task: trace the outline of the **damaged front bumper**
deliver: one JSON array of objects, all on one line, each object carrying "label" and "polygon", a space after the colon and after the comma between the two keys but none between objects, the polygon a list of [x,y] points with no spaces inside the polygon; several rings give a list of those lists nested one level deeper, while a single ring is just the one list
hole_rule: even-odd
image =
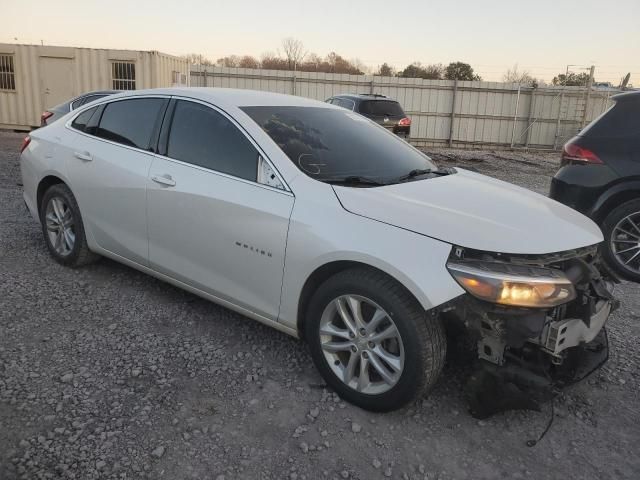
[{"label": "damaged front bumper", "polygon": [[471,339],[477,351],[478,365],[467,384],[466,392],[471,414],[478,418],[485,418],[497,412],[512,409],[539,409],[540,402],[550,398],[555,390],[565,385],[582,380],[608,360],[608,343],[605,326],[610,315],[618,306],[618,302],[613,296],[614,281],[601,276],[597,267],[598,257],[595,247],[546,256],[509,256],[464,250],[457,248],[455,252],[457,262],[468,260],[472,262],[480,258],[484,261],[522,265],[555,270],[571,279],[576,291],[575,298],[564,304],[551,308],[525,308],[501,305],[480,300],[469,294],[463,296],[446,306],[445,320],[458,322],[464,325],[467,337]]}]

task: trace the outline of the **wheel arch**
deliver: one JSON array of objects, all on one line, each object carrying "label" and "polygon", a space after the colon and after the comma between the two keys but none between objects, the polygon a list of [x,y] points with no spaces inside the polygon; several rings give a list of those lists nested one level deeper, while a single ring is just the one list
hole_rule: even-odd
[{"label": "wheel arch", "polygon": [[36,199],[36,207],[39,215],[42,207],[42,200],[46,191],[54,185],[59,184],[63,184],[70,188],[64,180],[58,176],[54,175],[47,175],[41,179],[37,186]]},{"label": "wheel arch", "polygon": [[598,200],[593,208],[590,216],[594,221],[600,225],[611,211],[617,207],[631,200],[640,198],[640,179],[636,179],[618,184],[605,192]]},{"label": "wheel arch", "polygon": [[376,271],[390,278],[408,293],[416,302],[419,306],[424,306],[422,302],[417,297],[407,286],[392,274],[370,264],[364,262],[353,260],[335,260],[324,264],[316,268],[307,278],[303,286],[299,296],[296,321],[296,325],[299,338],[305,341],[304,334],[304,326],[307,309],[313,294],[322,283],[331,277],[342,271],[354,268],[363,268]]}]

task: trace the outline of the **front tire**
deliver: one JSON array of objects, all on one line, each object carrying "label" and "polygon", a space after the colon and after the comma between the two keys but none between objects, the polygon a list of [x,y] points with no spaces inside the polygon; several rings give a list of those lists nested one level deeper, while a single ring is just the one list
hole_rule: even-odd
[{"label": "front tire", "polygon": [[446,353],[446,341],[443,327],[439,318],[428,314],[411,294],[395,280],[376,270],[365,268],[355,268],[341,272],[330,278],[320,286],[310,302],[305,325],[305,337],[309,343],[314,363],[329,386],[346,400],[364,409],[374,411],[390,411],[401,407],[430,391],[442,370]]},{"label": "front tire", "polygon": [[48,189],[43,196],[40,208],[40,220],[45,242],[50,253],[56,262],[66,266],[77,267],[90,264],[100,257],[89,250],[86,239],[84,227],[77,201],[68,187],[63,184],[55,184]]},{"label": "front tire", "polygon": [[601,249],[603,257],[607,264],[617,275],[626,280],[640,283],[640,199],[635,199],[618,206],[609,213],[602,224],[602,228],[605,240]]}]

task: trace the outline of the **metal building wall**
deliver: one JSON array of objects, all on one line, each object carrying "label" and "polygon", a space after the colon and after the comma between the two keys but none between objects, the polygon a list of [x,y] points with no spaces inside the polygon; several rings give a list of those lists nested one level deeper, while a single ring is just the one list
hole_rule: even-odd
[{"label": "metal building wall", "polygon": [[373,93],[382,94],[399,101],[412,121],[411,143],[421,146],[449,145],[459,147],[504,147],[558,148],[585,124],[602,113],[611,104],[610,97],[614,92],[591,89],[587,105],[587,90],[581,87],[547,87],[534,89],[509,83],[433,80],[358,75],[215,67],[202,67],[197,65],[191,67],[191,86],[200,86],[251,89],[298,95],[323,101],[334,95],[342,93]]},{"label": "metal building wall", "polygon": [[13,54],[15,73],[15,91],[0,90],[0,128],[25,129],[39,125],[42,111],[53,106],[43,91],[43,84],[46,80],[47,73],[43,67],[42,58],[69,60],[71,85],[70,90],[70,98],[88,91],[113,88],[112,81],[112,62],[135,62],[136,89],[174,86],[173,73],[175,71],[185,75],[187,86],[190,78],[188,61],[158,52],[137,51],[9,44],[0,44],[0,54]]}]

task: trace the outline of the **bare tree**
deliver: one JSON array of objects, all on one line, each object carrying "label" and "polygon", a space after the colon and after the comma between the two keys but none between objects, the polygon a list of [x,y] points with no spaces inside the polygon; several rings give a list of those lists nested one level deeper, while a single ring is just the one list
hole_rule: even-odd
[{"label": "bare tree", "polygon": [[248,68],[255,69],[260,68],[260,63],[255,57],[248,55],[244,55],[239,61],[238,66],[241,68]]},{"label": "bare tree", "polygon": [[512,69],[508,69],[506,73],[503,76],[503,81],[510,83],[517,83],[529,86],[538,86],[541,82],[532,76],[530,74],[527,70],[519,71],[516,63]]},{"label": "bare tree", "polygon": [[189,54],[184,55],[181,57],[187,60],[192,64],[195,65],[203,65],[210,66],[214,64],[211,60],[207,58],[200,54],[193,53],[189,53]]},{"label": "bare tree", "polygon": [[261,55],[261,66],[263,69],[282,70],[287,70],[287,64],[286,60],[280,57],[276,54],[272,52],[266,52]]},{"label": "bare tree", "polygon": [[360,60],[360,59],[356,57],[357,58],[352,58],[350,61],[351,65],[361,74],[370,74],[371,72],[371,68],[364,64],[364,62]]},{"label": "bare tree", "polygon": [[282,40],[282,47],[285,55],[289,70],[295,69],[298,64],[302,63],[307,53],[302,42],[299,40],[292,37],[289,37]]},{"label": "bare tree", "polygon": [[221,67],[228,67],[235,68],[239,67],[240,61],[240,57],[236,55],[231,55],[225,57],[219,58],[216,62],[217,65]]}]

